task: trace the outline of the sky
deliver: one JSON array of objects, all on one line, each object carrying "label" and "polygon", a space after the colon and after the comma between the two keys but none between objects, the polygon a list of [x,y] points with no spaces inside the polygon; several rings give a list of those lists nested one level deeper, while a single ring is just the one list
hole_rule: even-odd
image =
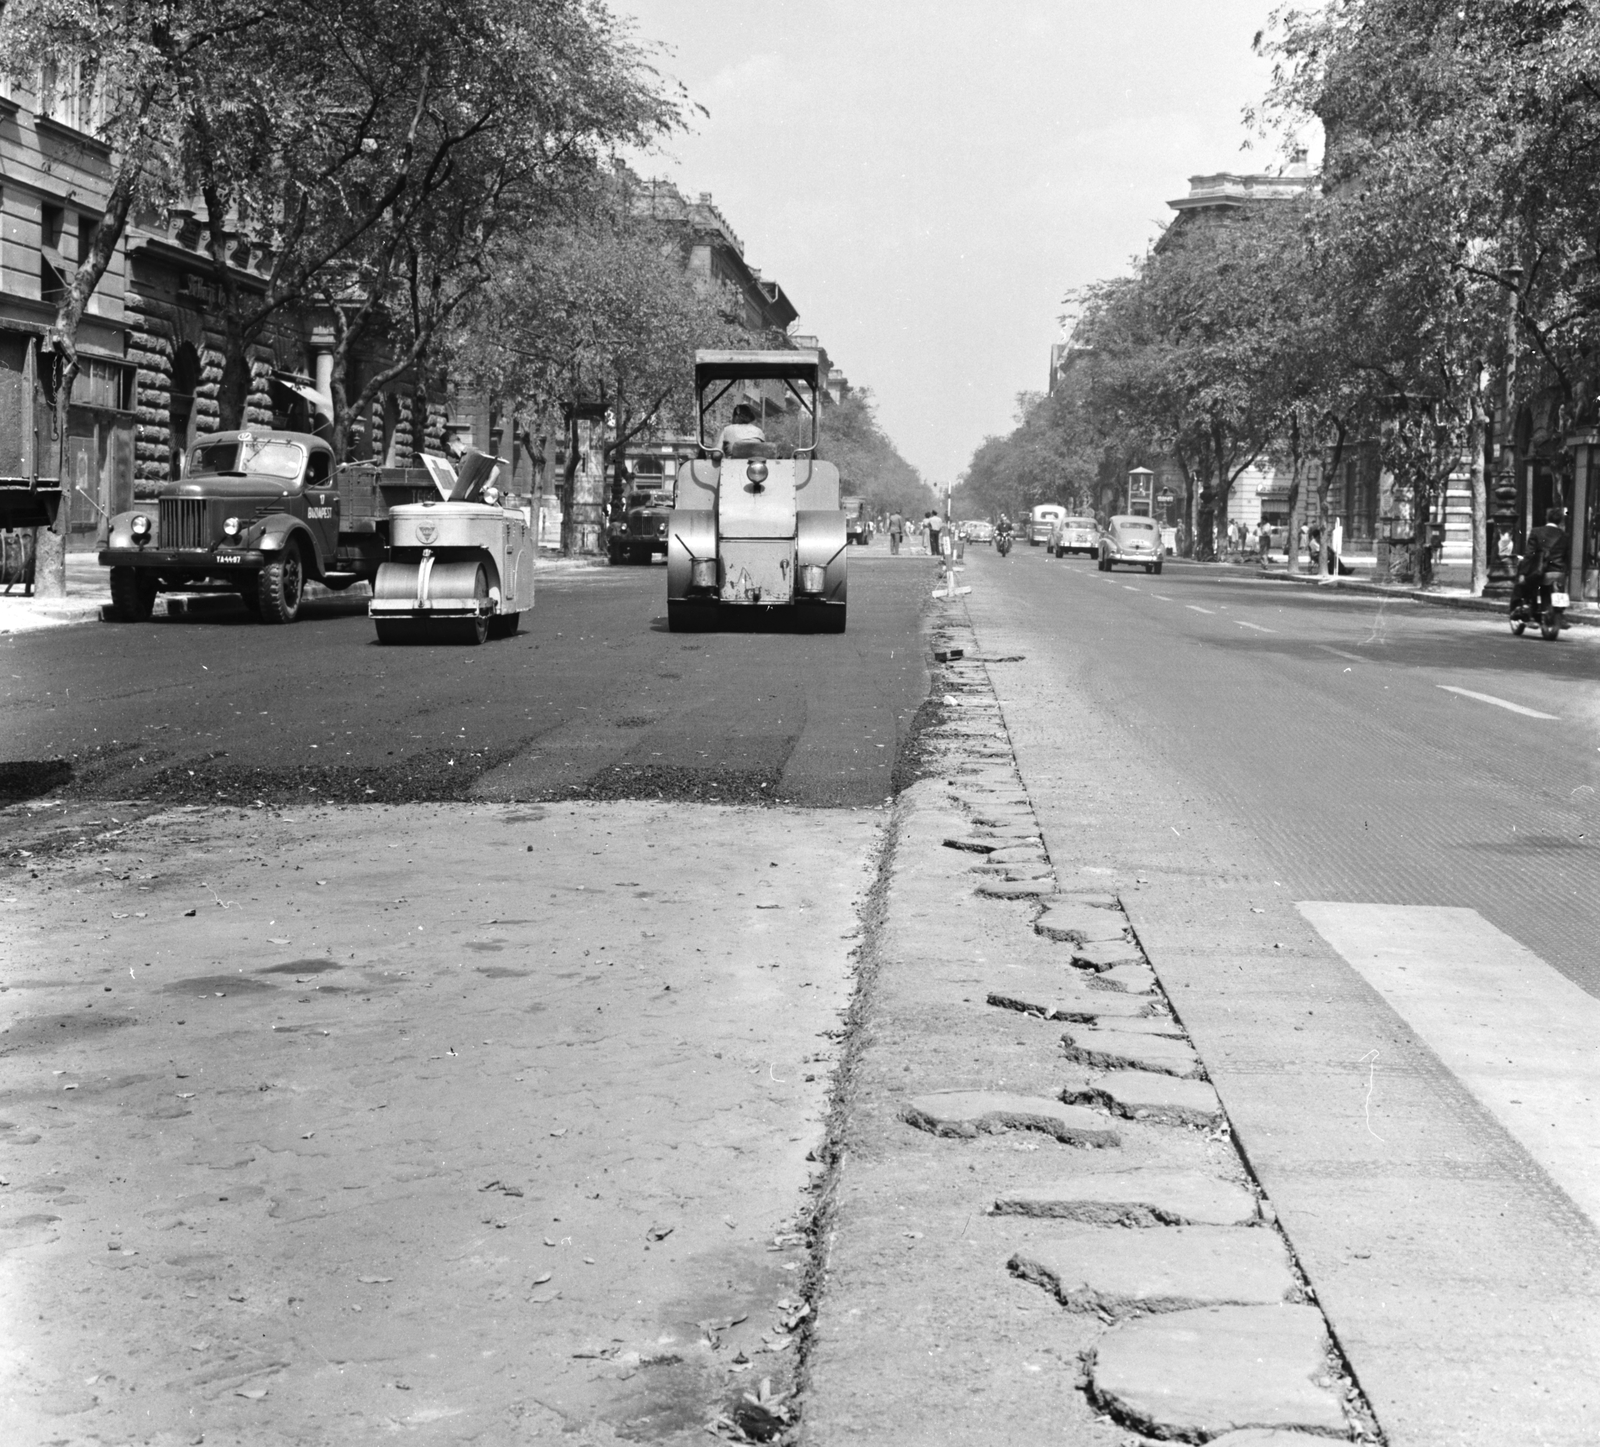
[{"label": "sky", "polygon": [[639,166],[671,179],[690,196],[709,191],[756,268],[781,284],[801,314],[795,330],[818,335],[836,367],[875,395],[880,421],[903,453],[933,483],[953,482],[985,436],[1011,430],[1018,391],[1043,391],[1065,297],[1072,289],[1118,273],[1153,240],[1194,173],[1276,170],[1283,161],[1279,140],[1250,136],[1241,113],[1263,97],[1271,68],[1250,49],[1275,0],[757,0],[610,0],[614,14],[634,20],[637,40],[663,44],[655,64],[707,112]]}]

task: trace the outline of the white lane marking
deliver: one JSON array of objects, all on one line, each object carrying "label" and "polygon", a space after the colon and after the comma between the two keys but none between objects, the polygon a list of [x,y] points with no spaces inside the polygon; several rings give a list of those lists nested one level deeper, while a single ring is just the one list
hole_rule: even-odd
[{"label": "white lane marking", "polygon": [[1126,590],[1138,592],[1142,590],[1132,585],[1122,585]]},{"label": "white lane marking", "polygon": [[1189,610],[1208,615],[1212,615],[1214,611],[1195,605],[1185,605]]},{"label": "white lane marking", "polygon": [[[1600,1225],[1600,1050],[1600,1002],[1469,908],[1302,902],[1296,907],[1339,954],[1367,981],[1590,1219]],[[1377,1061],[1376,1130],[1382,1136],[1383,1060]]]},{"label": "white lane marking", "polygon": [[1156,595],[1152,594],[1151,596],[1162,601],[1173,601],[1169,596],[1163,595]]},{"label": "white lane marking", "polygon": [[1266,633],[1275,633],[1275,630],[1240,619],[1235,619],[1236,623],[1241,626]]},{"label": "white lane marking", "polygon": [[1532,709],[1498,697],[1467,689],[1448,685],[1435,685],[1440,689],[1505,709],[1524,716],[1543,720],[1558,721],[1558,716]]},{"label": "white lane marking", "polygon": [[1370,657],[1366,657],[1333,647],[1329,645],[1319,643],[1313,646],[1326,652],[1351,661],[1364,663],[1372,661]]}]

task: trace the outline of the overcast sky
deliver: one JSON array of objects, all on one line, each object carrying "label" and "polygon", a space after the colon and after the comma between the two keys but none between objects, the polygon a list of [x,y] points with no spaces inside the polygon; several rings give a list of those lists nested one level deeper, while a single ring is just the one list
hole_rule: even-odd
[{"label": "overcast sky", "polygon": [[904,455],[936,483],[955,479],[984,435],[1010,430],[1016,392],[1041,389],[1067,291],[1122,269],[1153,237],[1192,173],[1276,169],[1282,159],[1271,141],[1243,153],[1242,109],[1262,98],[1269,67],[1249,47],[1273,0],[810,0],[611,0],[616,13],[634,16],[639,35],[672,48],[662,65],[710,114],[645,167],[693,194],[709,191],[744,244],[747,261],[782,284],[800,312],[799,329],[819,335],[838,368],[876,394],[880,419]]}]

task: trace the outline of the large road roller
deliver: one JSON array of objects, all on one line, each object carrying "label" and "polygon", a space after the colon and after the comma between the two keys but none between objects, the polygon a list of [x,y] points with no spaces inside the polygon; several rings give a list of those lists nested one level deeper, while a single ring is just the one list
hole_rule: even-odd
[{"label": "large road roller", "polygon": [[457,469],[449,460],[429,455],[422,458],[441,496],[390,509],[390,555],[378,570],[369,611],[381,644],[444,642],[480,644],[490,637],[508,637],[517,632],[523,612],[533,607],[535,547],[527,518],[519,508],[503,506],[493,479],[504,461],[469,449]]},{"label": "large road roller", "polygon": [[672,631],[704,630],[743,616],[777,615],[808,631],[843,632],[846,626],[846,516],[841,508],[838,467],[816,458],[820,432],[821,360],[815,350],[697,351],[695,363],[699,454],[680,467],[668,529],[667,608]]}]

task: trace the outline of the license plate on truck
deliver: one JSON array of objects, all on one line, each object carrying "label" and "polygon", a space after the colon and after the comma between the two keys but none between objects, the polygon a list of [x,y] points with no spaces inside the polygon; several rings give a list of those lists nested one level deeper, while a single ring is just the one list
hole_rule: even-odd
[{"label": "license plate on truck", "polygon": [[1569,594],[1562,592],[1554,592],[1551,596],[1551,606],[1555,608],[1567,608],[1570,604]]}]

